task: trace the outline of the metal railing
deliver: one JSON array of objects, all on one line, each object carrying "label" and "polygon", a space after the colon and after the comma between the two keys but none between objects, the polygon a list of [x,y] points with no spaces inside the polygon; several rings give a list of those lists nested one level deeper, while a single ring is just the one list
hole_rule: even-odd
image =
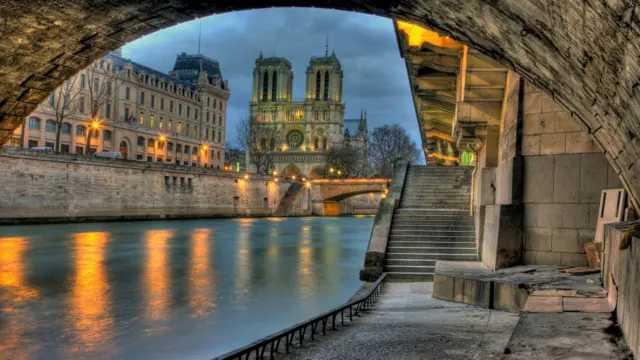
[{"label": "metal railing", "polygon": [[[368,310],[378,298],[381,292],[386,275],[384,272],[366,293],[357,299],[350,301],[345,304],[303,322],[259,340],[241,348],[215,358],[212,360],[232,360],[237,359],[242,360],[257,359],[275,359],[275,355],[284,347],[284,352],[289,353],[291,348],[302,345],[307,336],[312,342],[317,334],[321,329],[323,336],[330,325],[330,330],[335,330],[338,316],[340,317],[340,323],[343,327],[346,322],[352,322],[354,316],[359,316],[360,312]],[[348,321],[344,318],[348,315]]]}]

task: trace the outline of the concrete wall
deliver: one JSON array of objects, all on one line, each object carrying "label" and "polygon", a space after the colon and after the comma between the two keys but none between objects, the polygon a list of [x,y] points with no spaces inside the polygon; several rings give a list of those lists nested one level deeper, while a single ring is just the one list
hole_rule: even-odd
[{"label": "concrete wall", "polygon": [[523,259],[525,264],[538,264],[587,265],[583,245],[594,238],[600,194],[603,189],[622,188],[621,183],[599,147],[573,117],[551,98],[530,84],[526,84],[524,96],[522,154],[524,158],[523,189],[524,215],[524,248]]},{"label": "concrete wall", "polygon": [[[57,156],[32,156],[17,154],[5,155],[0,157],[0,183],[6,191],[0,198],[0,218],[4,221],[20,218],[111,217],[177,217],[249,215],[266,215],[275,209],[290,184],[273,182],[271,178],[252,176],[246,181],[241,174],[227,173],[208,169],[168,166],[159,164],[88,160]],[[295,204],[294,214],[304,213],[302,205],[310,201],[302,197]]]}]

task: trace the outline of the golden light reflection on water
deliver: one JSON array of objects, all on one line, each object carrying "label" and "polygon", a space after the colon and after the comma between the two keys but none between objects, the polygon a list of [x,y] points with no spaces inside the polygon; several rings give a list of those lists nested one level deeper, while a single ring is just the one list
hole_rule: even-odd
[{"label": "golden light reflection on water", "polygon": [[214,244],[214,239],[212,229],[203,228],[205,229],[195,229],[191,237],[191,257],[189,273],[190,295],[189,305],[194,310],[193,317],[205,317],[210,315],[215,307],[215,280],[210,260],[211,252],[211,248]]},{"label": "golden light reflection on water", "polygon": [[70,311],[70,328],[66,331],[72,334],[75,339],[72,349],[73,352],[89,352],[97,350],[100,346],[110,342],[113,335],[113,316],[111,312],[110,285],[107,276],[105,260],[106,249],[110,239],[110,234],[106,232],[73,233],[74,267],[74,272],[71,295],[69,303]]},{"label": "golden light reflection on water", "polygon": [[14,238],[0,238],[0,320],[0,357],[15,359],[31,359],[31,351],[34,350],[28,334],[35,320],[32,314],[22,307],[23,303],[32,300],[36,300],[39,295],[38,291],[32,288],[26,283],[27,265],[25,257],[28,246],[28,238],[20,237]]},{"label": "golden light reflection on water", "polygon": [[250,237],[250,233],[248,229],[239,229],[238,236],[236,256],[235,266],[236,266],[235,272],[236,276],[236,295],[239,299],[243,298],[243,294],[249,291],[252,270],[251,266]]},{"label": "golden light reflection on water", "polygon": [[169,265],[169,241],[174,235],[174,230],[149,230],[145,232],[144,238],[146,258],[145,261],[145,268],[143,276],[146,290],[146,298],[145,315],[147,319],[153,321],[166,320],[169,315],[171,296],[171,281]]},{"label": "golden light reflection on water", "polygon": [[298,261],[298,270],[300,286],[299,290],[302,298],[308,298],[314,295],[316,290],[316,285],[312,269],[313,265],[313,247],[309,246],[312,242],[311,233],[311,226],[307,225],[302,227],[302,236],[298,251],[299,260]]}]

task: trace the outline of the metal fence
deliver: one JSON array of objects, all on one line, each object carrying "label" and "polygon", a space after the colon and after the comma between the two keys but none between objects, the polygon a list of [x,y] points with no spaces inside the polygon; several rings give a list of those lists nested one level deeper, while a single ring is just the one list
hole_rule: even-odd
[{"label": "metal fence", "polygon": [[[324,335],[328,329],[335,330],[338,317],[341,325],[344,326],[345,322],[351,322],[354,316],[359,316],[360,312],[368,310],[378,298],[382,290],[387,273],[383,273],[366,293],[361,297],[308,320],[259,340],[246,346],[213,359],[213,360],[258,359],[275,359],[276,354],[284,348],[285,353],[289,353],[291,348],[302,346],[305,340],[314,340],[319,331]],[[348,319],[344,318],[348,315]]]}]

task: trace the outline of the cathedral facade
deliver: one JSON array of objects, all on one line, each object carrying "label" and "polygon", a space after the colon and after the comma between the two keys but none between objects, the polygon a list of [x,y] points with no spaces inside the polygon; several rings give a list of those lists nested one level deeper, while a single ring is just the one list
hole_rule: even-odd
[{"label": "cathedral facade", "polygon": [[[261,53],[256,60],[253,75],[253,94],[250,106],[250,125],[275,127],[278,131],[270,131],[270,139],[260,139],[259,149],[265,149],[273,152],[274,170],[279,171],[282,175],[315,178],[325,176],[326,153],[333,145],[342,143],[345,133],[345,105],[342,100],[343,74],[341,64],[333,51],[330,55],[326,52],[324,57],[312,57],[306,71],[306,87],[304,100],[293,100],[293,73],[290,62],[286,58],[274,57],[264,57]],[[363,126],[356,127],[362,134],[349,134],[353,137],[366,137],[366,120]],[[249,158],[247,164],[253,163]],[[354,126],[349,130],[354,132]]]}]

